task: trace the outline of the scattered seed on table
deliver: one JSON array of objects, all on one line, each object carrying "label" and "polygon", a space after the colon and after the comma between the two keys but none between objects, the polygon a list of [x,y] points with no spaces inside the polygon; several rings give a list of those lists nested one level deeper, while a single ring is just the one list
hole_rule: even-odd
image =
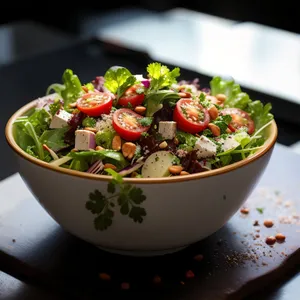
[{"label": "scattered seed on table", "polygon": [[194,260],[195,260],[199,262],[203,260],[203,255],[201,254],[196,255],[194,256]]},{"label": "scattered seed on table", "polygon": [[272,220],[270,219],[268,219],[264,221],[264,226],[268,228],[271,228],[274,224]]},{"label": "scattered seed on table", "polygon": [[285,235],[284,235],[281,233],[277,233],[275,237],[277,241],[282,242],[284,242],[286,238]]},{"label": "scattered seed on table", "polygon": [[127,282],[122,282],[121,285],[121,289],[126,290],[128,290],[130,288],[130,284]]},{"label": "scattered seed on table", "polygon": [[274,245],[276,242],[276,238],[274,236],[270,236],[266,238],[266,243],[269,245]]},{"label": "scattered seed on table", "polygon": [[111,280],[111,276],[109,274],[105,273],[100,273],[99,275],[100,279],[108,281]]},{"label": "scattered seed on table", "polygon": [[186,278],[191,278],[195,277],[195,275],[193,271],[192,270],[188,270],[186,273]]},{"label": "scattered seed on table", "polygon": [[162,280],[160,276],[156,275],[155,277],[154,275],[153,282],[156,284],[160,284]]},{"label": "scattered seed on table", "polygon": [[241,207],[240,212],[244,214],[248,214],[249,213],[249,209],[247,208],[242,208]]}]

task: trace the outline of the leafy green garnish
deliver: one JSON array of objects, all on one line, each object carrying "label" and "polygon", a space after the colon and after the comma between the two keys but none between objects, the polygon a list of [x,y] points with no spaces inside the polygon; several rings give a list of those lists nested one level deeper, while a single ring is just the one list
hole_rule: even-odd
[{"label": "leafy green garnish", "polygon": [[51,119],[51,115],[44,109],[43,108],[41,109],[36,108],[32,114],[28,117],[28,122],[30,122],[34,128],[35,131],[38,136],[40,136],[43,132],[49,128],[50,123]]},{"label": "leafy green garnish", "polygon": [[120,68],[111,68],[107,70],[104,76],[105,81],[104,82],[104,86],[117,96],[117,100],[121,97],[128,88],[135,84],[136,80],[135,76],[131,74],[131,73],[128,69],[123,67],[118,67]]},{"label": "leafy green garnish", "polygon": [[180,144],[184,144],[185,145],[194,148],[195,144],[197,140],[197,138],[192,134],[185,132],[181,131],[177,131],[176,136]]},{"label": "leafy green garnish", "polygon": [[171,71],[168,67],[157,62],[153,62],[155,63],[150,63],[147,67],[148,76],[147,77],[151,79],[150,83],[149,92],[156,91],[160,90],[164,88],[170,88],[172,84],[178,83],[177,82],[177,77],[180,76],[180,68],[178,67],[173,68]]},{"label": "leafy green garnish", "polygon": [[223,79],[219,76],[215,76],[210,82],[211,94],[214,95],[221,94],[225,94],[227,97],[224,103],[224,107],[233,107],[242,109],[249,113],[251,117],[254,121],[256,130],[258,130],[274,118],[273,114],[270,113],[272,107],[271,103],[264,104],[259,100],[252,101],[248,94],[242,91],[240,85],[236,83],[233,79],[227,80]]},{"label": "leafy green garnish", "polygon": [[257,211],[261,214],[263,214],[264,210],[264,208],[256,208]]},{"label": "leafy green garnish", "polygon": [[62,106],[61,102],[59,98],[58,98],[54,100],[54,102],[49,105],[49,111],[52,116],[53,116],[60,110]]},{"label": "leafy green garnish", "polygon": [[71,69],[66,69],[63,74],[62,79],[63,84],[61,84],[55,83],[49,86],[46,92],[47,95],[53,90],[62,97],[64,104],[64,109],[68,112],[72,110],[69,105],[70,104],[74,102],[84,93],[81,82],[76,74],[75,75]]},{"label": "leafy green garnish", "polygon": [[150,126],[153,120],[153,118],[151,117],[144,117],[140,119],[138,119],[139,124],[146,127],[146,126]]},{"label": "leafy green garnish", "polygon": [[176,92],[168,90],[173,84],[177,82],[177,78],[180,74],[180,69],[177,67],[171,71],[167,66],[161,64],[161,63],[156,62],[148,65],[147,68],[148,75],[147,76],[150,80],[150,85],[146,93],[145,101],[146,111],[146,116],[149,117],[153,116],[155,113],[163,107],[163,102],[168,101],[170,106],[174,106],[178,99],[180,98]]},{"label": "leafy green garnish", "polygon": [[259,129],[272,120],[273,120],[274,116],[270,112],[272,108],[271,102],[264,105],[261,101],[257,100],[250,103],[249,104],[247,110],[250,114],[251,118],[253,119],[255,123],[256,129],[257,131]]},{"label": "leafy green garnish", "polygon": [[205,93],[201,92],[199,96],[199,102],[202,106],[206,108],[210,106],[211,104],[211,103],[206,97]]},{"label": "leafy green garnish", "polygon": [[106,149],[112,149],[112,141],[115,135],[115,131],[108,129],[104,129],[106,130],[99,131],[97,132],[95,137],[96,141],[96,144],[99,146],[101,146]]},{"label": "leafy green garnish", "polygon": [[178,94],[178,93],[168,90],[161,90],[151,93],[147,94],[145,98],[145,105],[147,109],[146,111],[146,115],[147,117],[151,117],[158,111],[163,107],[163,103],[166,102],[174,103],[178,101],[180,98]]},{"label": "leafy green garnish", "polygon": [[111,150],[88,150],[90,151],[71,152],[67,155],[75,159],[84,161],[88,163],[90,163],[98,159],[102,159],[104,163],[111,163],[117,167],[118,169],[122,169],[126,167],[129,163],[124,157],[122,153],[117,151]]},{"label": "leafy green garnish", "polygon": [[27,116],[23,116],[16,119],[14,123],[14,136],[19,146],[30,155],[34,154],[33,156],[45,161],[49,161],[49,157],[47,153],[43,148],[40,138],[43,132],[47,130],[49,127],[51,116],[45,109],[41,109],[35,108]]},{"label": "leafy green garnish", "polygon": [[72,73],[74,72],[70,69],[66,69],[62,77],[63,85],[64,83],[65,88],[62,92],[61,90],[61,95],[64,100],[64,108],[67,112],[71,110],[69,106],[69,104],[73,103],[74,102],[84,93],[82,87],[82,85],[77,75]]},{"label": "leafy green garnish", "polygon": [[94,214],[96,215],[94,222],[94,226],[96,230],[103,231],[107,229],[113,224],[114,210],[117,204],[122,215],[126,215],[135,222],[142,223],[146,214],[146,210],[138,205],[146,200],[146,196],[143,193],[142,189],[129,184],[124,184],[122,176],[110,168],[105,171],[112,176],[112,180],[107,184],[107,195],[97,190],[89,194],[89,199],[86,203],[86,208]]},{"label": "leafy green garnish", "polygon": [[92,117],[85,117],[82,122],[82,126],[87,127],[95,127],[96,125],[96,119]]},{"label": "leafy green garnish", "polygon": [[221,134],[225,134],[228,127],[228,125],[231,121],[232,119],[231,115],[220,115],[222,116],[218,116],[214,121],[211,122],[220,128],[220,132]]},{"label": "leafy green garnish", "polygon": [[44,131],[39,140],[43,144],[45,144],[55,152],[68,147],[69,145],[64,142],[65,133],[66,133],[69,128],[68,126],[65,127],[56,129],[52,129]]}]

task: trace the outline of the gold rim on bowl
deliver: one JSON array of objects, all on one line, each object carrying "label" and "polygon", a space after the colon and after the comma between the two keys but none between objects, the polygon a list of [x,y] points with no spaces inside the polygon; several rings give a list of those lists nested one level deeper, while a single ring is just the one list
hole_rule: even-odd
[{"label": "gold rim on bowl", "polygon": [[[229,172],[242,167],[257,160],[268,152],[274,145],[277,139],[278,131],[275,119],[269,126],[270,134],[267,140],[266,140],[263,148],[258,150],[251,156],[239,161],[218,169],[182,176],[178,176],[162,178],[124,178],[124,182],[139,184],[165,183],[184,182],[182,181],[196,180]],[[23,115],[28,111],[35,106],[38,100],[34,100],[22,107],[13,114],[8,121],[5,128],[5,133],[6,139],[9,145],[16,154],[30,162],[43,168],[60,173],[72,176],[101,181],[109,181],[112,176],[91,174],[79,171],[67,169],[58,166],[54,166],[46,162],[40,160],[30,155],[21,149],[16,142],[13,136],[13,124],[17,118]]]}]

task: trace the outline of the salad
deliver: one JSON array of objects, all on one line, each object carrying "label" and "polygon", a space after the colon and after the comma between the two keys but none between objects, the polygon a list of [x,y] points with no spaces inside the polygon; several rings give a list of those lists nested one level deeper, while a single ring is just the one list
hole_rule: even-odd
[{"label": "salad", "polygon": [[64,71],[61,83],[51,84],[46,92],[46,96],[36,101],[36,106],[24,115],[16,119],[14,126],[14,134],[17,144],[30,155],[55,166],[94,174],[109,175],[113,171],[123,177],[148,178],[186,175],[220,168],[249,157],[264,145],[266,139],[265,129],[273,120],[271,103],[264,104],[259,100],[252,100],[233,79],[226,79],[216,76],[211,79],[209,86],[202,87],[198,78],[180,79],[180,68],[176,66],[172,69],[158,62],[153,62],[146,66],[145,74],[134,74],[125,67],[115,66],[108,69],[102,76],[98,76],[87,83],[82,83],[78,76],[69,68]]}]

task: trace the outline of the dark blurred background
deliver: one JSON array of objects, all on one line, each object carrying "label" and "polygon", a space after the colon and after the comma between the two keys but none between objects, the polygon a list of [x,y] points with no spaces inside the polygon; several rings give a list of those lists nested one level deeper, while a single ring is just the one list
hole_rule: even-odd
[{"label": "dark blurred background", "polygon": [[237,21],[250,21],[265,25],[298,33],[300,33],[300,22],[299,11],[296,7],[297,1],[288,0],[279,2],[275,1],[265,0],[261,1],[257,0],[250,1],[228,0],[227,1],[217,0],[204,1],[198,0],[194,1],[170,0],[161,0],[157,1],[151,0],[143,0],[139,1],[135,0],[126,1],[120,5],[114,1],[102,1],[78,2],[64,2],[55,0],[50,2],[38,2],[30,0],[16,4],[15,2],[9,3],[5,3],[5,8],[1,9],[0,14],[0,23],[2,24],[13,21],[22,20],[33,20],[55,27],[64,31],[76,34],[80,31],[79,27],[83,20],[93,15],[98,14],[100,18],[110,12],[117,10],[127,9],[133,7],[146,9],[158,12],[168,10],[177,7],[181,7],[222,17]]}]

